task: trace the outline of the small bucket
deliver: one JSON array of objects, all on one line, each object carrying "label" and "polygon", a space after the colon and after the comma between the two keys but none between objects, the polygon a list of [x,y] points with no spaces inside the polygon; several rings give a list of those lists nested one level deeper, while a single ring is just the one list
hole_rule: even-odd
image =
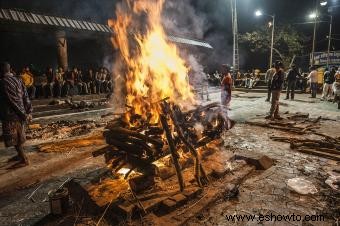
[{"label": "small bucket", "polygon": [[66,213],[69,207],[69,194],[67,188],[60,188],[62,189],[54,190],[50,191],[48,195],[49,196],[50,212],[53,215],[62,215]]}]

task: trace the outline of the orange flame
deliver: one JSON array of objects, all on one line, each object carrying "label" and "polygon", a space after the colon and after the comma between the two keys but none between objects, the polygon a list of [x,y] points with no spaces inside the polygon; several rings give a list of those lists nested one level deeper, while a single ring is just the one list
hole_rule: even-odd
[{"label": "orange flame", "polygon": [[[110,20],[109,24],[113,29],[115,33],[113,40],[113,44],[120,52],[122,58],[126,65],[125,75],[126,81],[126,105],[133,107],[134,113],[140,115],[144,120],[148,120],[151,124],[159,122],[159,108],[157,102],[167,97],[171,102],[182,105],[189,103],[194,103],[194,95],[188,81],[188,70],[183,59],[179,56],[177,48],[174,44],[168,43],[161,21],[161,16],[164,0],[140,0],[136,1],[130,0],[126,0],[117,6],[116,15],[116,20]],[[147,15],[146,24],[146,31],[142,32],[142,19],[135,20],[144,15]],[[135,29],[133,38],[134,42],[131,41],[130,36],[131,29]],[[128,120],[131,115],[127,115]]]}]

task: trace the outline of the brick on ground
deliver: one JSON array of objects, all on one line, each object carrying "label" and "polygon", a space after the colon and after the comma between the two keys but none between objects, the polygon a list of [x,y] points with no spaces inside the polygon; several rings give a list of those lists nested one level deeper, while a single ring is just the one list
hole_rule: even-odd
[{"label": "brick on ground", "polygon": [[180,193],[175,195],[171,197],[168,198],[170,199],[177,203],[177,206],[184,204],[187,200],[187,197],[184,195]]},{"label": "brick on ground", "polygon": [[181,193],[184,195],[189,199],[192,199],[196,197],[203,192],[203,189],[199,187],[194,187],[192,188],[185,188],[185,190]]},{"label": "brick on ground", "polygon": [[273,159],[265,155],[260,154],[256,153],[252,153],[246,152],[248,153],[243,153],[235,155],[235,159],[238,160],[245,160],[247,163],[255,166],[257,170],[266,170],[270,168],[274,163]]}]

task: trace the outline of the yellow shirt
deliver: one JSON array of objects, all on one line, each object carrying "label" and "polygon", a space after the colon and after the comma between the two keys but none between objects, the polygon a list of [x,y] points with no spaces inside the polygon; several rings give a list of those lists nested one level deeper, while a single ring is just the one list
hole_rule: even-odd
[{"label": "yellow shirt", "polygon": [[28,87],[32,86],[33,84],[33,75],[31,73],[25,72],[24,72],[21,77],[25,86]]}]

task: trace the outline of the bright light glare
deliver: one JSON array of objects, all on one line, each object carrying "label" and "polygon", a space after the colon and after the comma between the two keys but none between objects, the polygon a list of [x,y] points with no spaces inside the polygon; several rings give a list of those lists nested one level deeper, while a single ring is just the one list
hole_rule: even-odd
[{"label": "bright light glare", "polygon": [[311,19],[315,19],[317,16],[318,15],[314,12],[310,14],[309,17]]},{"label": "bright light glare", "polygon": [[255,10],[255,15],[258,16],[262,16],[263,15],[262,11],[258,10],[256,12]]},{"label": "bright light glare", "polygon": [[328,4],[327,0],[324,0],[320,2],[321,7],[322,6],[326,6]]}]

